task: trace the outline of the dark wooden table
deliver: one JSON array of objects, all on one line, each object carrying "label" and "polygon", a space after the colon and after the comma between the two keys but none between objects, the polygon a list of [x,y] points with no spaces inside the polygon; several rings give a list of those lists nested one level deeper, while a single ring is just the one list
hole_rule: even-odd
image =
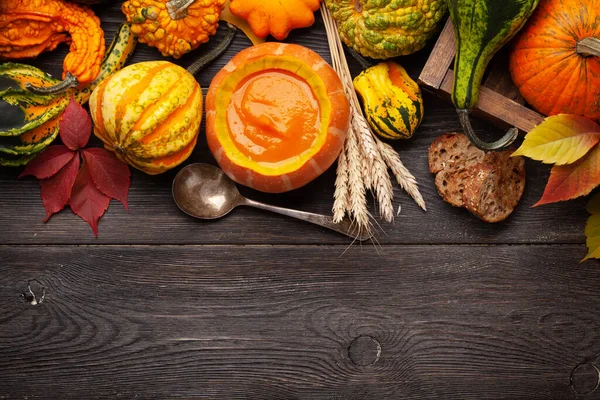
[{"label": "dark wooden table", "polygon": [[[350,244],[348,238],[312,225],[254,209],[238,209],[220,221],[197,221],[180,212],[171,198],[171,183],[178,169],[153,178],[133,170],[129,213],[114,200],[99,225],[98,239],[88,225],[67,209],[43,224],[44,212],[36,180],[16,180],[20,170],[0,169],[0,399],[184,398],[221,399],[555,399],[600,398],[597,388],[600,347],[600,269],[596,260],[579,264],[586,252],[583,230],[587,216],[583,199],[531,209],[541,195],[550,170],[534,162],[527,162],[527,189],[515,213],[504,223],[490,225],[441,201],[427,167],[427,147],[437,135],[460,128],[453,108],[430,95],[425,95],[426,117],[413,140],[393,143],[419,182],[429,210],[424,213],[397,187],[394,200],[402,205],[402,214],[378,236],[380,246]],[[331,170],[301,190],[275,196],[242,189],[247,196],[272,203],[320,213],[330,213],[335,172]],[[329,60],[323,24],[319,19],[312,28],[294,32],[287,41],[309,46]],[[249,42],[240,35],[224,56],[197,76],[205,92],[214,74]],[[109,41],[123,17],[118,4],[98,10]],[[34,63],[59,76],[66,46],[38,58]],[[399,60],[416,78],[431,48]],[[202,136],[189,162],[214,162]],[[155,50],[140,44],[131,62],[162,58]],[[483,123],[477,124],[479,131],[501,132]],[[195,56],[190,55],[177,62],[186,67]],[[219,38],[198,50],[210,48]]]}]

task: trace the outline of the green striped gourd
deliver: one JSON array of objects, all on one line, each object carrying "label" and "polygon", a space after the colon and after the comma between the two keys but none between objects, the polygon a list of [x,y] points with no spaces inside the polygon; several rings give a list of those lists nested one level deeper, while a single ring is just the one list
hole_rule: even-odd
[{"label": "green striped gourd", "polygon": [[393,62],[382,62],[365,70],[354,79],[354,87],[362,100],[365,115],[372,130],[379,136],[385,139],[406,139],[412,137],[423,118],[423,101],[419,85],[410,78],[403,67]]},{"label": "green striped gourd", "polygon": [[457,50],[454,69],[454,82],[452,92],[452,101],[456,107],[466,132],[473,143],[484,150],[493,150],[507,146],[516,138],[515,131],[494,143],[487,143],[478,138],[472,130],[468,116],[468,111],[474,107],[478,101],[480,84],[487,66],[495,53],[502,47],[521,29],[536,7],[540,0],[446,0],[456,36],[457,44]]},{"label": "green striped gourd", "polygon": [[0,123],[0,166],[17,166],[26,164],[55,140],[59,132],[59,123],[60,117],[67,106],[72,94],[78,103],[83,104],[87,102],[93,89],[103,80],[122,67],[127,61],[135,49],[136,41],[127,24],[123,24],[119,29],[108,50],[101,66],[100,72],[95,80],[86,87],[79,89],[71,89],[62,93],[42,94],[33,93],[27,90],[26,85],[31,84],[37,87],[51,87],[61,82],[34,66],[16,63],[5,63],[0,66],[0,108],[5,116]]}]

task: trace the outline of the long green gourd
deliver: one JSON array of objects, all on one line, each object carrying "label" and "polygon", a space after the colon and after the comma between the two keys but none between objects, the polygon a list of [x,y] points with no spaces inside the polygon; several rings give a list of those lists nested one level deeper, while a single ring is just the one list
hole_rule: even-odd
[{"label": "long green gourd", "polygon": [[486,68],[495,53],[501,48],[521,29],[536,7],[540,0],[446,0],[454,28],[457,41],[457,51],[454,68],[454,84],[452,92],[452,99],[466,134],[474,145],[483,150],[499,150],[512,144],[518,135],[518,128],[512,128],[500,139],[494,142],[485,142],[476,135],[470,123],[469,112],[478,103],[479,89]]}]

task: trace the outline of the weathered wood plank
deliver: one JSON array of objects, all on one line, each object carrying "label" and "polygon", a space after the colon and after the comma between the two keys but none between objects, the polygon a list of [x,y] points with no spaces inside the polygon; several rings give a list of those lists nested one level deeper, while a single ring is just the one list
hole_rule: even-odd
[{"label": "weathered wood plank", "polygon": [[[350,242],[344,236],[298,221],[252,209],[238,208],[225,218],[211,222],[194,220],[178,210],[171,197],[171,183],[178,169],[159,176],[150,177],[138,172],[133,172],[128,214],[119,203],[113,202],[99,225],[99,237],[95,239],[89,227],[67,209],[55,216],[46,224],[42,223],[45,216],[37,182],[29,179],[17,181],[18,170],[0,170],[0,226],[11,229],[0,229],[0,244],[43,244],[47,243],[80,244],[90,243],[133,244],[168,243],[174,244],[197,243],[225,243],[276,244],[315,243],[342,244]],[[428,207],[428,212],[421,211],[407,195],[396,187],[396,203],[402,205],[402,212],[393,225],[381,224],[386,233],[379,234],[379,240],[386,244],[423,243],[584,243],[583,231],[587,216],[584,199],[534,208],[530,208],[541,196],[549,174],[548,167],[535,162],[527,162],[527,186],[522,200],[512,216],[506,222],[491,225],[480,221],[464,210],[455,208],[443,202],[435,188],[433,176],[429,173],[427,163],[427,149],[435,137],[443,132],[459,130],[454,111],[433,103],[436,99],[428,98],[428,105],[434,110],[425,119],[423,126],[411,141],[395,144],[406,165],[416,176]],[[331,213],[335,173],[332,169],[305,188],[282,195],[267,195],[241,188],[247,196],[270,203],[320,213]],[[188,162],[214,162],[203,138],[200,143]]]},{"label": "weathered wood plank", "polygon": [[[345,246],[243,246],[181,246],[0,247],[0,398],[75,398],[224,398],[373,399],[396,398],[427,399],[571,399],[577,397],[570,385],[571,374],[578,365],[597,364],[600,351],[600,269],[597,262],[577,264],[586,249],[581,245],[555,246],[418,246],[384,247],[376,259],[369,250],[354,247],[340,258]],[[39,305],[29,305],[28,281],[40,300],[40,284],[45,287],[45,300]],[[582,366],[576,380],[580,388],[592,385]]]}]

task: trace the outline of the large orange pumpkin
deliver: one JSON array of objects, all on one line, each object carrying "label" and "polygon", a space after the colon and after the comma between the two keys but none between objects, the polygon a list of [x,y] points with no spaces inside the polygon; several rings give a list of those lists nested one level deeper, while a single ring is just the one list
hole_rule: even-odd
[{"label": "large orange pumpkin", "polygon": [[279,43],[266,43],[244,50],[234,57],[213,79],[206,98],[207,139],[209,147],[223,171],[236,182],[264,192],[277,193],[296,189],[313,180],[332,165],[341,151],[349,125],[350,115],[349,105],[340,80],[336,73],[318,54],[303,46]]},{"label": "large orange pumpkin", "polygon": [[510,56],[510,71],[516,85],[526,101],[543,114],[552,115],[563,113],[576,114],[600,121],[600,0],[542,0],[516,42]]}]

